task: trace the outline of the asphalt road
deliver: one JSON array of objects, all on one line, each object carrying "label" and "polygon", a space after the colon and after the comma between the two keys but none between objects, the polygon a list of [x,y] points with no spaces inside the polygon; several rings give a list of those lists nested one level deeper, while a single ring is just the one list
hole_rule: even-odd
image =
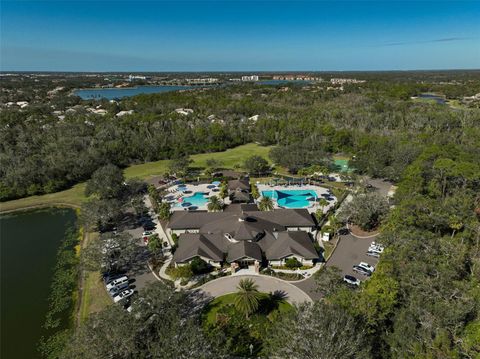
[{"label": "asphalt road", "polygon": [[198,288],[206,294],[211,296],[216,297],[226,294],[232,293],[237,291],[237,287],[241,279],[249,278],[255,281],[258,286],[259,291],[268,293],[278,291],[284,292],[287,295],[286,300],[293,304],[299,304],[305,302],[312,302],[311,298],[305,293],[297,287],[291,284],[272,277],[256,275],[235,275],[224,277],[208,282]]}]

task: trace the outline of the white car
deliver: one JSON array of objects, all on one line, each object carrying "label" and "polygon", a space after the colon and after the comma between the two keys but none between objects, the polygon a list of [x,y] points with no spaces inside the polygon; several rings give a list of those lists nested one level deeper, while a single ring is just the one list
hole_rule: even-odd
[{"label": "white car", "polygon": [[151,231],[144,231],[142,234],[143,237],[147,237],[153,235],[153,232]]},{"label": "white car", "polygon": [[369,248],[369,250],[373,251],[377,251],[379,253],[383,253],[384,249],[385,248],[381,245],[376,243],[377,242],[372,242]]},{"label": "white car", "polygon": [[372,273],[374,272],[375,268],[367,263],[365,262],[360,262],[358,265],[358,266],[363,268],[371,272]]},{"label": "white car", "polygon": [[107,291],[109,291],[117,287],[119,287],[123,285],[128,284],[129,281],[127,276],[122,276],[122,277],[112,280],[111,282],[107,283],[106,287]]},{"label": "white car", "polygon": [[357,278],[353,276],[349,275],[345,275],[343,279],[346,283],[353,285],[359,286],[360,284],[360,280]]},{"label": "white car", "polygon": [[133,289],[127,289],[119,293],[114,297],[113,298],[114,302],[116,303],[126,298],[130,297],[134,293]]},{"label": "white car", "polygon": [[366,256],[372,256],[370,257],[378,258],[380,257],[380,253],[376,251],[369,249],[366,254],[368,255]]}]

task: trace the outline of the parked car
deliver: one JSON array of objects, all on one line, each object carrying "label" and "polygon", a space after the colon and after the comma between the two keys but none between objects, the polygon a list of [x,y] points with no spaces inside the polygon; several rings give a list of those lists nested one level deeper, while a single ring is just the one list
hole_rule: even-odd
[{"label": "parked car", "polygon": [[376,251],[371,250],[369,249],[366,254],[369,256],[373,257],[378,258],[380,257],[380,253]]},{"label": "parked car", "polygon": [[353,276],[349,275],[345,275],[343,279],[346,283],[357,286],[361,285],[360,284],[360,280],[357,278]]},{"label": "parked car", "polygon": [[113,281],[114,280],[122,277],[125,276],[125,273],[122,273],[115,272],[111,273],[103,273],[103,278],[105,285]]},{"label": "parked car", "polygon": [[370,276],[372,273],[368,270],[363,267],[356,265],[353,266],[353,271],[357,272],[358,273],[363,275]]},{"label": "parked car", "polygon": [[383,253],[384,249],[384,248],[385,247],[380,244],[375,243],[377,242],[372,242],[369,248],[370,250],[370,248],[379,252],[379,253]]},{"label": "parked car", "polygon": [[134,293],[133,289],[127,289],[125,290],[124,290],[113,297],[114,302],[117,303],[120,301],[129,297]]},{"label": "parked car", "polygon": [[367,263],[365,262],[361,262],[357,265],[364,268],[372,273],[374,272],[375,268]]},{"label": "parked car", "polygon": [[124,290],[129,288],[129,285],[128,280],[127,282],[123,282],[120,284],[111,288],[108,290],[109,294],[113,297],[119,293],[120,292]]},{"label": "parked car", "polygon": [[126,283],[128,286],[129,280],[127,276],[122,276],[122,277],[115,279],[108,283],[107,282],[106,289],[109,291],[113,288],[117,287],[124,283]]},{"label": "parked car", "polygon": [[142,234],[143,237],[147,237],[153,235],[153,232],[151,231],[144,231]]}]

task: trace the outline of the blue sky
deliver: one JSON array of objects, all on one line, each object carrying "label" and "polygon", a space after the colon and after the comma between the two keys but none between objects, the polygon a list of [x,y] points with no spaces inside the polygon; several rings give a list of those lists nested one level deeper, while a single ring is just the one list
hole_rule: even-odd
[{"label": "blue sky", "polygon": [[199,71],[386,70],[480,68],[480,1],[265,1],[103,1],[1,1],[0,70],[8,71]]}]

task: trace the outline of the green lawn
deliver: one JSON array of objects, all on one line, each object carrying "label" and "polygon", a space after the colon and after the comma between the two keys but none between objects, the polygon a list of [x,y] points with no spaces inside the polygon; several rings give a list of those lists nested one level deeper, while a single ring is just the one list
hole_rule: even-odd
[{"label": "green lawn", "polygon": [[[0,212],[5,212],[15,210],[26,209],[43,206],[68,206],[79,207],[82,203],[86,199],[84,195],[85,183],[80,183],[67,190],[50,194],[29,197],[0,203]],[[232,168],[236,165],[240,166],[246,158],[252,155],[258,155],[268,159],[268,154],[271,148],[270,146],[262,146],[251,143],[221,152],[192,155],[192,167],[206,167],[206,160],[210,158],[222,161],[224,168]],[[159,161],[130,166],[124,170],[126,178],[131,178],[135,177],[143,179],[147,179],[152,176],[165,174],[168,164],[168,159]]]},{"label": "green lawn", "polygon": [[85,279],[83,285],[82,298],[80,310],[80,322],[83,322],[92,313],[98,312],[113,303],[106,291],[102,280],[99,272],[85,272]]},{"label": "green lawn", "polygon": [[[232,293],[226,295],[215,298],[212,302],[210,302],[206,308],[204,318],[205,322],[209,324],[214,325],[216,322],[217,313],[223,308],[233,305],[236,294]],[[272,311],[273,313],[274,311],[279,314],[286,313],[294,309],[287,301],[283,300],[278,303],[278,307]],[[254,314],[249,319],[255,321],[256,317],[262,314]],[[263,293],[266,299],[268,295],[267,293]],[[271,312],[267,316],[271,317]]]},{"label": "green lawn", "polygon": [[54,206],[60,206],[79,207],[85,199],[84,193],[85,183],[80,183],[67,190],[49,194],[32,196],[15,200],[0,203],[0,212],[1,212],[39,207]]},{"label": "green lawn", "polygon": [[[233,169],[236,165],[241,167],[241,166],[246,158],[253,155],[259,155],[269,160],[268,156],[271,146],[262,146],[252,143],[240,146],[221,152],[198,154],[189,157],[193,160],[191,167],[203,168],[207,167],[206,162],[209,159],[214,159],[222,162],[222,168]],[[146,179],[151,176],[162,175],[167,171],[169,160],[161,160],[159,161],[130,166],[125,171],[125,176],[128,178],[136,177]]]}]

